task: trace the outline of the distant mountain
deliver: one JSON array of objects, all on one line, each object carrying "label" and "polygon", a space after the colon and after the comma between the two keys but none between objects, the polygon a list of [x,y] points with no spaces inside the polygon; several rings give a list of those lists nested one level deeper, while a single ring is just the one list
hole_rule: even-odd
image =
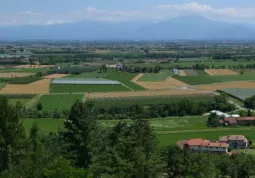
[{"label": "distant mountain", "polygon": [[29,40],[36,39],[51,39],[56,40],[60,39],[67,40],[182,40],[180,39],[189,40],[255,40],[255,29],[247,27],[247,25],[234,24],[212,21],[202,17],[196,16],[187,16],[185,17],[180,17],[167,21],[158,23],[126,22],[121,22],[119,23],[115,22],[87,21],[76,23],[72,23],[52,25],[34,25],[10,26],[0,27],[0,40],[18,40],[25,39]]}]

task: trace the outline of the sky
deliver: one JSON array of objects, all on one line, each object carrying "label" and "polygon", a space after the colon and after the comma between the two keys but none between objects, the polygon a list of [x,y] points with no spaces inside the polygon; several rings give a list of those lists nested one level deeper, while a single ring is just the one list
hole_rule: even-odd
[{"label": "sky", "polygon": [[169,20],[178,16],[189,16],[198,15],[216,21],[223,21],[235,23],[250,23],[255,24],[255,0],[192,0],[194,1],[186,0],[129,0],[125,1],[121,0],[42,0],[1,0],[0,13],[0,25],[4,26],[13,25],[23,25],[32,24],[47,25],[67,23],[72,23],[89,20],[94,21],[108,21],[112,22],[133,21],[145,21],[156,22]]}]

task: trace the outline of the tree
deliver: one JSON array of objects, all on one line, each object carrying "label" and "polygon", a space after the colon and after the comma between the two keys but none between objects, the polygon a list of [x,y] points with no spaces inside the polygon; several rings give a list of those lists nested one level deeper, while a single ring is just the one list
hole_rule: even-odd
[{"label": "tree", "polygon": [[210,126],[218,126],[219,124],[219,122],[221,118],[214,113],[210,114],[210,116],[208,118],[207,125]]},{"label": "tree", "polygon": [[0,173],[7,169],[11,160],[19,161],[18,160],[18,154],[24,145],[25,139],[25,134],[23,126],[19,119],[19,115],[15,107],[8,104],[8,100],[6,99],[1,98],[0,101],[0,153]]},{"label": "tree", "polygon": [[37,110],[40,111],[44,108],[43,107],[42,103],[38,103],[37,106]]},{"label": "tree", "polygon": [[246,99],[244,103],[244,106],[247,108],[255,109],[255,95],[251,97]]},{"label": "tree", "polygon": [[97,130],[96,121],[93,116],[92,114],[93,110],[93,104],[91,103],[83,103],[79,101],[76,101],[71,108],[69,115],[65,122],[65,129],[67,130],[62,132],[62,133],[64,141],[68,144],[67,149],[67,153],[69,152],[73,153],[70,157],[75,163],[78,167],[88,168],[90,166],[92,159],[93,142],[95,141]]}]

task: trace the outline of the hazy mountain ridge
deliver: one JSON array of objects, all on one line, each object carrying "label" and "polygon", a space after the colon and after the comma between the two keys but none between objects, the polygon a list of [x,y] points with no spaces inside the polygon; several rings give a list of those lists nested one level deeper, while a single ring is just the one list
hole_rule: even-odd
[{"label": "hazy mountain ridge", "polygon": [[255,39],[255,29],[243,25],[212,21],[201,17],[178,17],[168,21],[157,23],[120,22],[122,23],[112,22],[88,21],[84,22],[53,25],[34,25],[12,26],[0,27],[0,40],[41,39],[63,39],[70,40],[74,39],[83,40],[176,40],[180,39],[191,40],[209,40],[213,39],[220,40],[251,40]]}]

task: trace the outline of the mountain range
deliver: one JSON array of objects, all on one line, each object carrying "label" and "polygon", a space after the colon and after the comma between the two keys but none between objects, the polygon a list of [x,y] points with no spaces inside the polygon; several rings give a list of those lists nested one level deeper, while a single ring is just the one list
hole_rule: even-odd
[{"label": "mountain range", "polygon": [[32,25],[10,26],[0,26],[0,40],[49,40],[47,39],[56,40],[255,40],[255,29],[245,25],[214,21],[198,16],[184,16],[182,17],[178,17],[171,20],[157,23],[149,22],[113,22],[91,21],[85,21],[81,22],[51,25]]}]

